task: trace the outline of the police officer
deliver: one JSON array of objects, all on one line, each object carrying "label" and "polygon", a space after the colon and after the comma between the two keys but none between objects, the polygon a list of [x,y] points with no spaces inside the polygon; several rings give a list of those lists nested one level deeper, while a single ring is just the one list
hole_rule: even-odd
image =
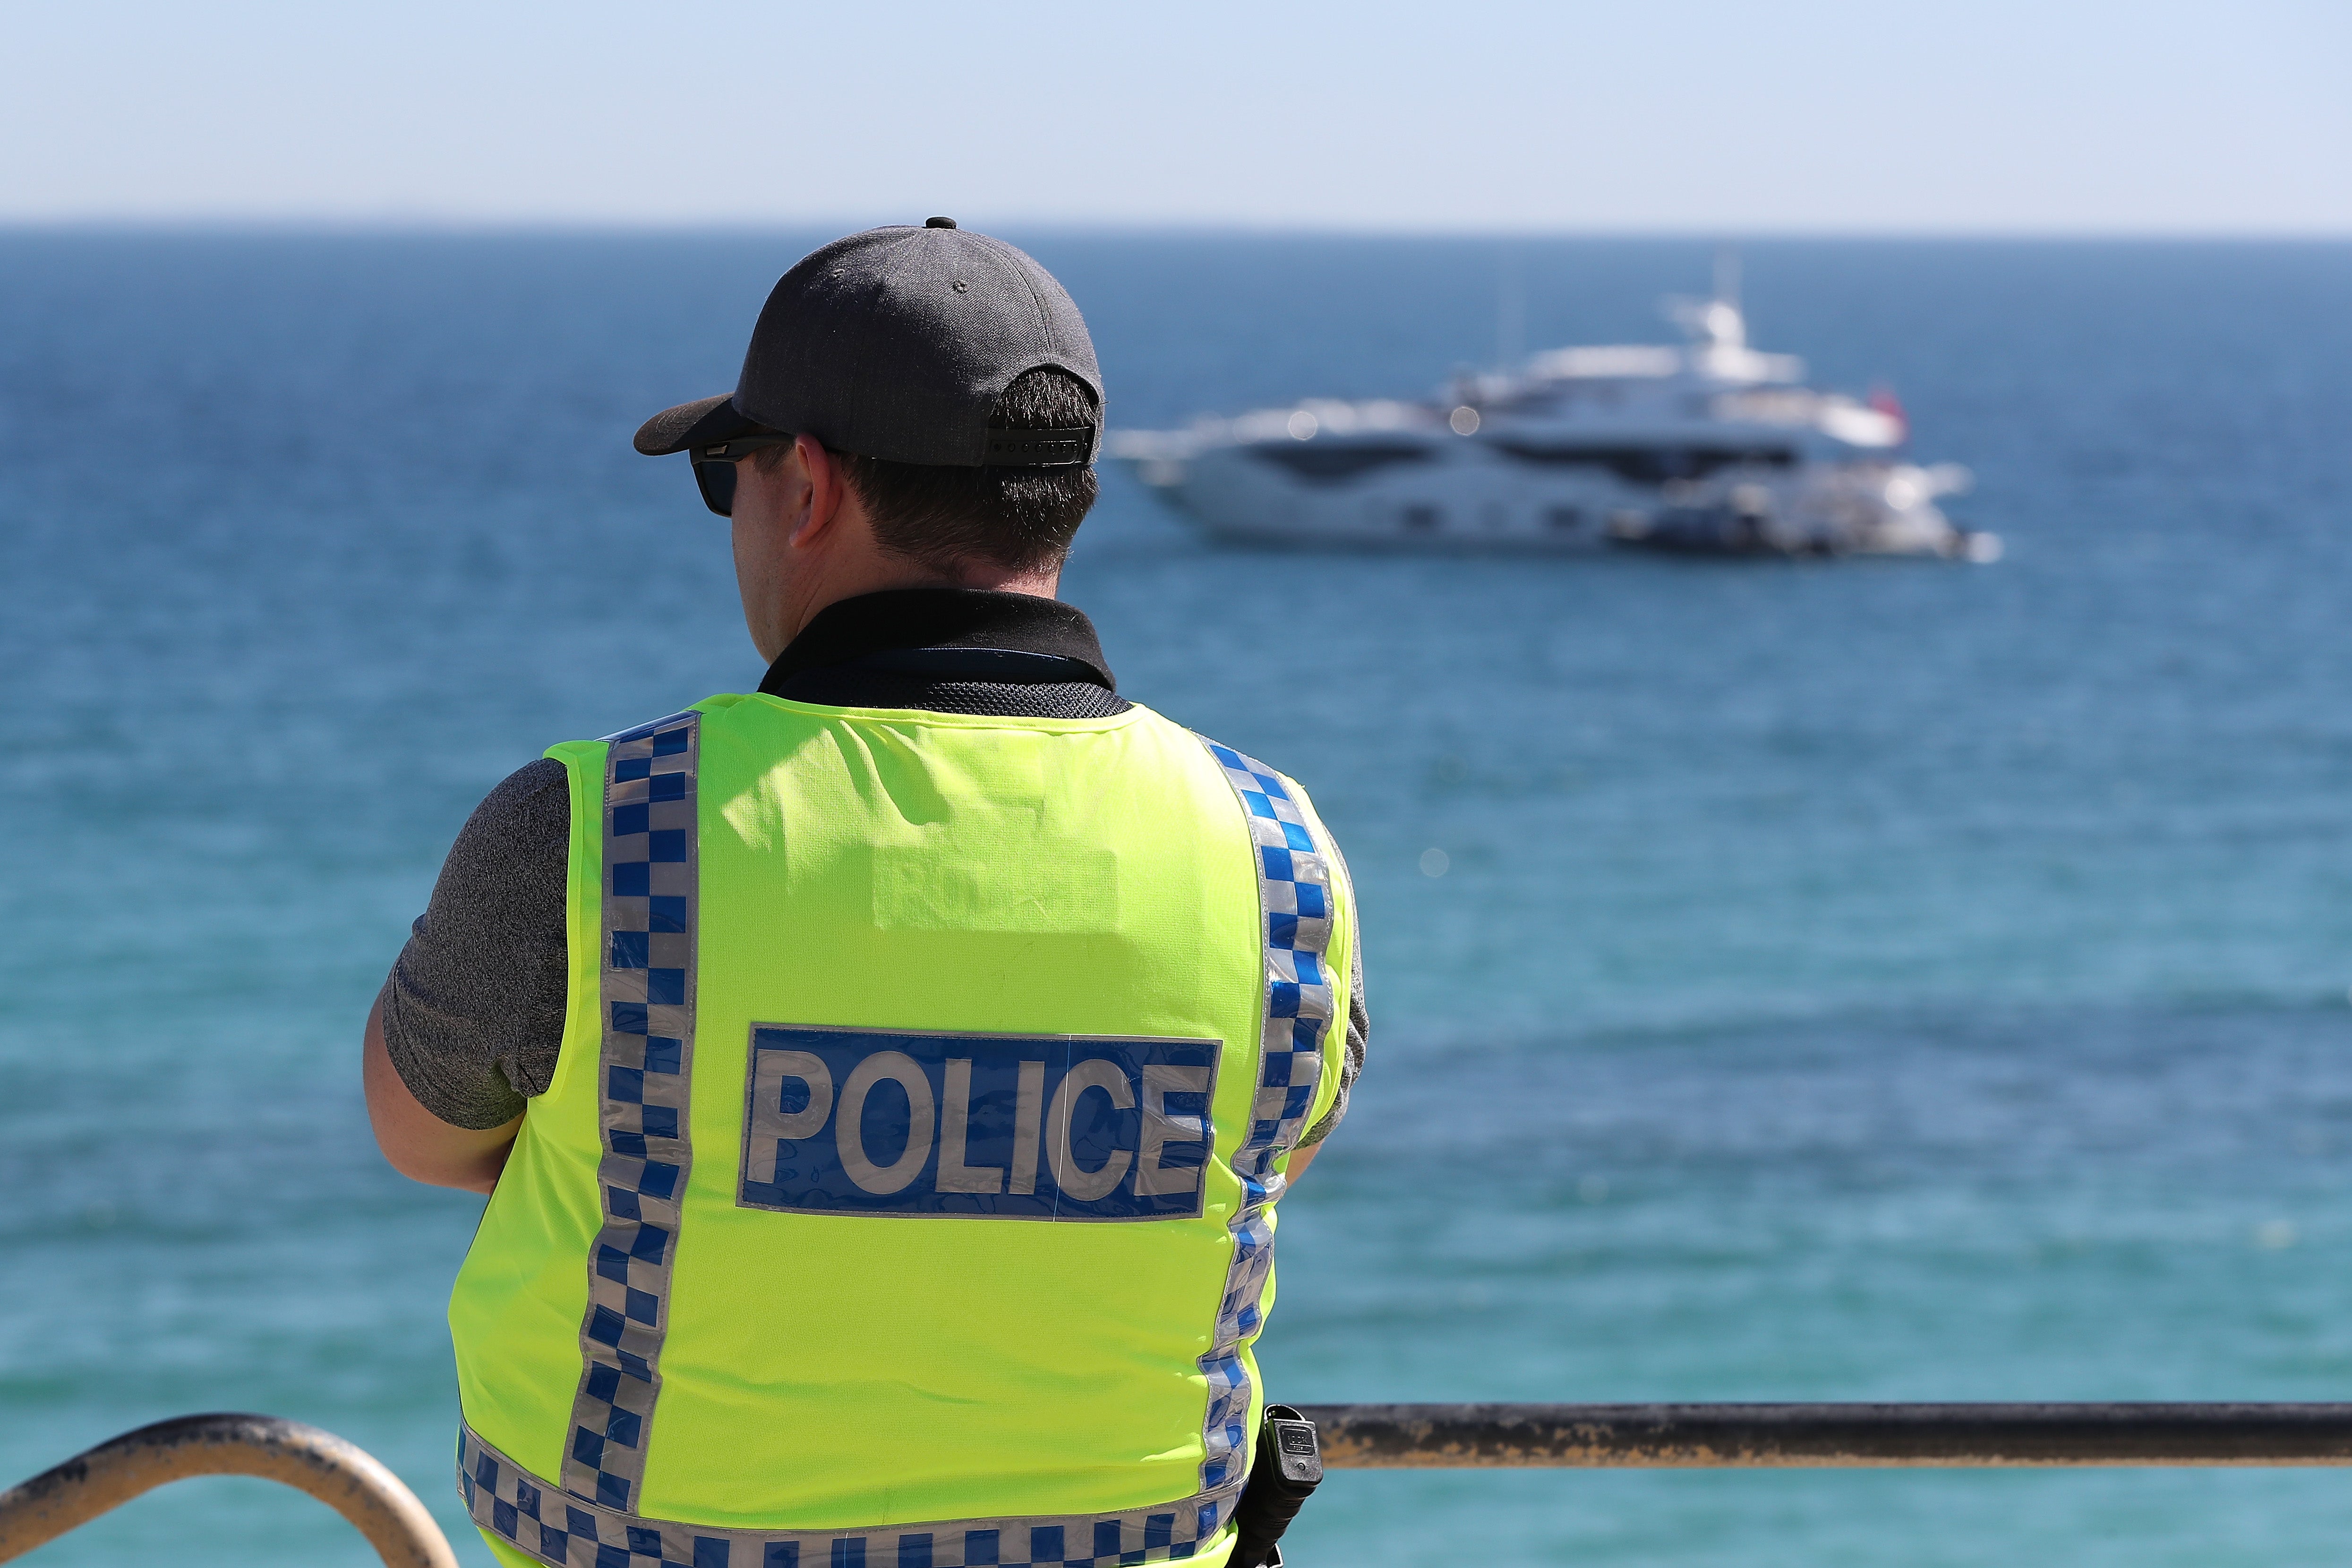
[{"label": "police officer", "polygon": [[[687,454],[708,507],[730,518],[746,623],[768,670],[754,694],[718,695],[602,740],[562,743],[498,787],[468,821],[367,1024],[364,1077],[378,1143],[405,1175],[491,1195],[450,1304],[463,1407],[458,1473],[467,1505],[501,1562],[589,1568],[936,1568],[1226,1559],[1264,1397],[1251,1352],[1271,1301],[1275,1204],[1340,1115],[1363,1049],[1356,926],[1344,863],[1303,790],[1281,773],[1118,696],[1087,617],[1053,597],[1070,538],[1095,498],[1103,391],[1084,320],[1057,282],[1019,249],[940,219],[835,240],[788,271],[760,314],[736,391],[656,414],[635,437],[645,455]],[[638,623],[624,638],[657,651],[662,627]]]}]

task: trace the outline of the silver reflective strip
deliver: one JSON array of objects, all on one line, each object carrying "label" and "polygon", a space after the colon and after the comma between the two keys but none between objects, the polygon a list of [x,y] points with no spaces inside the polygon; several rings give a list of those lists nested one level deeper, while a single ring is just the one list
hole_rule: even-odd
[{"label": "silver reflective strip", "polygon": [[583,1369],[562,1466],[562,1489],[577,1499],[624,1513],[636,1505],[660,1380],[659,1355],[667,1327],[679,1216],[691,1159],[688,1124],[693,1041],[697,890],[696,774],[699,716],[689,711],[609,737],[604,805],[600,1122],[604,1149],[598,1170],[604,1221],[589,1261],[589,1305],[581,1333]]},{"label": "silver reflective strip", "polygon": [[1323,962],[1331,936],[1334,896],[1329,863],[1305,816],[1277,775],[1256,760],[1202,737],[1242,804],[1257,857],[1265,979],[1259,1071],[1250,1125],[1230,1160],[1243,1194],[1231,1223],[1233,1251],[1211,1349],[1198,1362],[1209,1384],[1201,1485],[1203,1495],[1239,1491],[1253,1459],[1247,1419],[1252,1392],[1240,1344],[1261,1325],[1260,1305],[1273,1264],[1272,1207],[1285,1184],[1273,1163],[1298,1142],[1319,1081],[1324,1040],[1336,1015],[1333,988]]},{"label": "silver reflective strip", "polygon": [[1117,1513],[909,1523],[840,1531],[793,1531],[721,1529],[652,1519],[590,1504],[551,1487],[461,1426],[457,1478],[471,1517],[478,1526],[544,1562],[571,1568],[651,1568],[656,1563],[690,1568],[1093,1568],[1192,1557],[1215,1529],[1219,1511],[1195,1500]]}]

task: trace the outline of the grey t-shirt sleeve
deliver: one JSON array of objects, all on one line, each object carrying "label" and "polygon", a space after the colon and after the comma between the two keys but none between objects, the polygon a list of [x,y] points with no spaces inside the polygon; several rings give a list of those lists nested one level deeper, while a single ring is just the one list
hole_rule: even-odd
[{"label": "grey t-shirt sleeve", "polygon": [[1365,1000],[1362,929],[1356,912],[1351,877],[1346,879],[1350,929],[1354,932],[1349,999],[1343,1059],[1340,1065],[1339,1088],[1330,1109],[1303,1134],[1296,1147],[1304,1148],[1318,1145],[1343,1118],[1348,1109],[1350,1092],[1362,1070],[1369,1033],[1369,1019]]},{"label": "grey t-shirt sleeve", "polygon": [[522,768],[498,785],[471,814],[445,861],[432,894],[381,992],[382,1024],[388,1057],[413,1095],[434,1115],[459,1128],[487,1129],[511,1120],[551,1082],[562,1044],[568,997],[567,883],[570,846],[570,786],[564,765],[544,758]]}]

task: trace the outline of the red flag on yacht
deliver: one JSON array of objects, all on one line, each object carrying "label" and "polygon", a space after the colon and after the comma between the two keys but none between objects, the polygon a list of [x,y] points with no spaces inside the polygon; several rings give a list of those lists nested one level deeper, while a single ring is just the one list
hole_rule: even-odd
[{"label": "red flag on yacht", "polygon": [[1907,439],[1909,426],[1907,415],[1894,391],[1883,382],[1874,385],[1869,397],[1869,407],[1895,420],[1901,427],[1904,438]]}]

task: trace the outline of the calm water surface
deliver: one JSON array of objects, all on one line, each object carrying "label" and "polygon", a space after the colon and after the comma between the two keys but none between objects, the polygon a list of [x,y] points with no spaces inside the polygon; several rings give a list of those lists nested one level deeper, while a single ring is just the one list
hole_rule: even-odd
[{"label": "calm water surface", "polygon": [[[1301,775],[1349,851],[1368,923],[1375,1049],[1349,1126],[1285,1212],[1282,1301],[1262,1357],[1286,1399],[2352,1398],[2352,617],[2344,613],[2352,536],[2352,247],[1779,243],[1746,252],[1754,332],[1837,385],[1895,384],[1927,459],[1967,462],[1981,482],[1955,512],[2011,542],[2000,566],[1318,559],[1208,549],[1116,475],[1067,576],[1131,695]],[[755,683],[718,525],[677,464],[635,459],[626,436],[652,409],[725,386],[765,287],[815,236],[262,237],[0,235],[1,805],[0,1070],[0,1481],[139,1422],[200,1408],[266,1409],[325,1424],[384,1456],[438,1511],[477,1568],[446,1477],[455,1400],[441,1306],[478,1204],[404,1185],[372,1153],[353,1073],[358,1023],[457,825],[488,784],[542,747]],[[2352,1500],[2326,1473],[1848,1474],[1338,1474],[1293,1536],[1299,1564],[2294,1564],[2340,1561]],[[1490,242],[1020,236],[1068,283],[1094,325],[1119,423],[1150,425],[1307,393],[1411,394],[1488,350],[1503,251]],[[215,1481],[151,1498],[30,1559],[38,1563],[364,1563],[366,1550],[324,1511],[255,1482]],[[1527,242],[1515,246],[1535,343],[1653,339],[1656,295],[1706,281],[1701,246]]]}]

